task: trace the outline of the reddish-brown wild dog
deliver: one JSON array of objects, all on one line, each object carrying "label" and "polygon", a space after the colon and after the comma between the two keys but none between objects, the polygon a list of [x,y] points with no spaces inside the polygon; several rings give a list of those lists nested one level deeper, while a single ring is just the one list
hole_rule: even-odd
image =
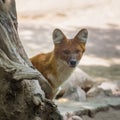
[{"label": "reddish-brown wild dog", "polygon": [[80,30],[76,36],[72,39],[67,39],[67,38],[61,30],[57,29],[56,28],[53,32],[53,33],[54,51],[47,53],[42,53],[35,56],[31,58],[31,61],[34,66],[40,71],[47,80],[51,86],[52,90],[52,91],[51,95],[46,95],[47,98],[52,99],[56,94],[60,85],[65,81],[66,81],[73,71],[78,64],[85,50],[85,46],[87,39],[88,35],[88,31],[85,29]]}]

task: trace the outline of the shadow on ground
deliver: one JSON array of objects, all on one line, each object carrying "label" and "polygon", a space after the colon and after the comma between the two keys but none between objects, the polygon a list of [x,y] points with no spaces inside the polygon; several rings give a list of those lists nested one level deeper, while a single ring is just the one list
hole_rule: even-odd
[{"label": "shadow on ground", "polygon": [[96,65],[87,66],[81,65],[80,68],[90,75],[95,79],[100,81],[107,80],[120,80],[120,65],[116,64],[113,65],[109,66],[111,67],[100,66],[96,66]]},{"label": "shadow on ground", "polygon": [[101,29],[89,28],[90,32],[89,33],[89,38],[87,50],[87,54],[95,56],[101,58],[109,59],[114,58],[119,58],[120,60],[120,34],[119,36],[120,32],[120,29]]},{"label": "shadow on ground", "polygon": [[[86,55],[91,55],[101,58],[109,59],[114,58],[120,58],[120,29],[104,29],[92,28],[88,28],[89,34],[89,39],[87,45]],[[51,26],[50,28],[48,27],[38,26],[40,25],[36,26],[28,25],[30,26],[25,25],[21,27],[20,28],[20,36],[23,43],[23,44],[27,44],[23,46],[30,48],[29,47],[29,43],[32,43],[38,47],[36,48],[34,48],[34,45],[32,49],[36,49],[40,50],[44,48],[45,44],[49,50],[48,43],[52,43],[52,30],[55,28]],[[75,35],[79,29],[81,29],[82,28],[78,28],[75,30],[63,30],[68,36]],[[29,52],[28,50],[28,54],[30,54]],[[49,47],[51,47],[50,45]]]}]

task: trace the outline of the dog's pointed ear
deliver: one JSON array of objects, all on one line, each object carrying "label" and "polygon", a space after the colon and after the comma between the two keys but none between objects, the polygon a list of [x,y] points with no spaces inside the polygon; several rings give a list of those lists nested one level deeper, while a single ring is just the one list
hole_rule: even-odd
[{"label": "dog's pointed ear", "polygon": [[54,44],[58,44],[62,42],[64,39],[65,41],[65,36],[61,30],[59,29],[55,29],[53,32],[53,40]]},{"label": "dog's pointed ear", "polygon": [[88,36],[88,32],[87,29],[82,29],[82,31],[81,29],[75,37],[76,40],[79,40],[79,42],[84,43],[88,42],[87,41]]}]

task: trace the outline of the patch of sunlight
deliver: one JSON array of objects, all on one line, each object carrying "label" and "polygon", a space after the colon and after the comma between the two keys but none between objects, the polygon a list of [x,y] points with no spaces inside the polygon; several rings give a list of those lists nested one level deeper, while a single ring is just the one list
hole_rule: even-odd
[{"label": "patch of sunlight", "polygon": [[111,58],[110,61],[111,65],[112,63],[119,64],[120,64],[120,58]]},{"label": "patch of sunlight", "polygon": [[119,89],[117,85],[117,84],[110,82],[105,82],[98,86],[98,87],[103,89],[104,90],[110,90],[111,89],[113,91]]},{"label": "patch of sunlight", "polygon": [[120,50],[120,45],[117,45],[115,46],[117,50]]},{"label": "patch of sunlight", "polygon": [[29,30],[24,30],[20,32],[20,35],[27,36],[25,35],[30,35],[28,36],[33,35],[33,31]]},{"label": "patch of sunlight", "polygon": [[108,62],[109,61],[102,58],[99,58],[91,56],[89,56],[85,55],[82,59],[80,63],[80,64],[85,65],[100,65],[101,67],[101,65],[106,67],[110,67],[111,64]]},{"label": "patch of sunlight", "polygon": [[57,100],[58,102],[62,103],[69,102],[69,99],[65,98],[61,98]]},{"label": "patch of sunlight", "polygon": [[28,43],[28,47],[32,49],[38,49],[40,46],[38,44]]},{"label": "patch of sunlight", "polygon": [[31,40],[31,36],[30,35],[26,35],[25,34],[24,39],[29,40]]},{"label": "patch of sunlight", "polygon": [[84,108],[89,109],[94,109],[96,107],[88,105],[84,105]]}]

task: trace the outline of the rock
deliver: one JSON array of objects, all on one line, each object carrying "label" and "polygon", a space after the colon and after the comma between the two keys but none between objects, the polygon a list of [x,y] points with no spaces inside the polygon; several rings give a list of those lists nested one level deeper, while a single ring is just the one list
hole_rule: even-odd
[{"label": "rock", "polygon": [[64,88],[66,88],[70,86],[68,85],[72,86],[76,86],[77,85],[81,87],[83,89],[87,91],[89,89],[94,85],[94,80],[93,82],[92,78],[79,68],[77,67],[74,71],[70,77],[62,86]]},{"label": "rock", "polygon": [[95,85],[95,86],[92,87],[87,93],[87,97],[94,97],[100,95],[102,93],[102,89],[98,88],[99,87]]},{"label": "rock", "polygon": [[85,101],[86,99],[86,93],[78,86],[73,86],[75,87],[71,86],[73,87],[67,89],[67,90],[63,96],[63,98],[66,98],[70,100],[79,101]]},{"label": "rock", "polygon": [[71,113],[66,113],[66,115],[65,115],[63,120],[84,120],[82,118],[78,116]]},{"label": "rock", "polygon": [[95,85],[87,92],[87,96],[90,97],[105,96],[120,96],[120,81],[116,80],[118,81],[111,81],[103,82],[99,85]]},{"label": "rock", "polygon": [[61,90],[57,96],[57,98],[61,97],[62,96],[65,98],[67,98],[71,100],[80,101],[86,100],[86,95],[85,91],[88,91],[94,84],[94,83],[91,77],[90,77],[84,72],[79,68],[77,67],[73,73],[67,81],[63,83],[62,87],[61,85]]},{"label": "rock", "polygon": [[41,120],[41,118],[39,117],[35,117],[35,119],[33,120]]}]

